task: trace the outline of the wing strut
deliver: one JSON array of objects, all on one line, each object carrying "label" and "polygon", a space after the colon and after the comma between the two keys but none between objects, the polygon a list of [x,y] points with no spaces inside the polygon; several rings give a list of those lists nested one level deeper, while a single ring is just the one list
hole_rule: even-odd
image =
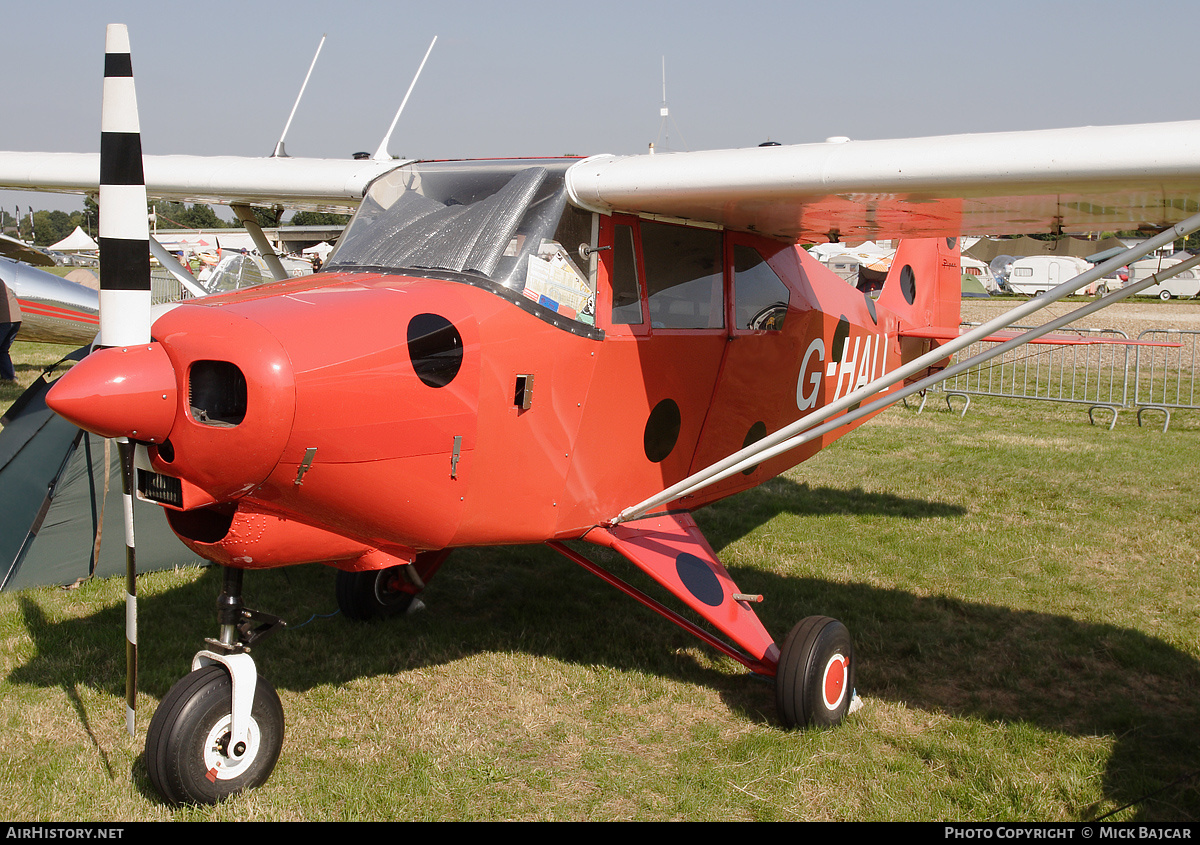
[{"label": "wing strut", "polygon": [[191,275],[185,271],[177,259],[153,237],[149,238],[150,252],[160,263],[186,289],[195,297],[201,297],[206,295],[206,291],[197,285]]},{"label": "wing strut", "polygon": [[250,235],[255,245],[275,280],[281,281],[289,278],[288,274],[268,240],[249,206],[242,204],[231,204],[231,208]]},{"label": "wing strut", "polygon": [[904,397],[928,388],[969,368],[1126,298],[1148,287],[1200,263],[1200,256],[1186,260],[1142,281],[1126,286],[1059,318],[1030,330],[971,358],[948,367],[936,374],[860,407],[821,426],[817,424],[934,365],[967,346],[1018,321],[1142,256],[1200,229],[1199,213],[1047,292],[901,366],[887,375],[809,414],[779,431],[688,477],[658,494],[621,512],[609,524],[617,524],[641,517],[655,508],[716,483],[762,461],[791,450],[812,439],[881,409]]}]

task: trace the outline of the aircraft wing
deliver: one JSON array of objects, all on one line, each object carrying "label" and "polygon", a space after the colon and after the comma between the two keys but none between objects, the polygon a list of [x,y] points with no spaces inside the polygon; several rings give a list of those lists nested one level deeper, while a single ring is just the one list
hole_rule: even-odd
[{"label": "aircraft wing", "polygon": [[1091,232],[1164,227],[1200,210],[1200,121],[872,141],[831,140],[823,143],[625,157],[602,156],[585,160],[570,170],[568,185],[577,204],[602,212],[616,211],[720,224],[726,227],[805,242],[1062,231]]},{"label": "aircraft wing", "polygon": [[[580,162],[567,175],[572,199],[582,207],[702,222],[804,242],[1061,231],[1085,232],[1161,228],[1200,210],[1200,121],[869,141],[830,140],[825,143],[620,157],[599,155]],[[145,172],[149,196],[189,202],[264,205],[343,212],[355,209],[370,182],[406,161],[184,156],[145,156]],[[0,188],[85,193],[97,190],[100,163],[96,154],[1,152]]]},{"label": "aircraft wing", "polygon": [[[379,161],[280,157],[194,156],[144,156],[147,192],[150,197],[195,203],[245,204],[265,206],[282,205],[290,208],[344,213],[354,211],[369,184],[380,175],[408,162],[401,160]],[[0,188],[71,193],[96,193],[99,183],[99,154],[0,152]]]},{"label": "aircraft wing", "polygon": [[24,262],[34,266],[54,266],[54,260],[44,252],[20,241],[5,235],[0,235],[0,255],[16,261]]}]

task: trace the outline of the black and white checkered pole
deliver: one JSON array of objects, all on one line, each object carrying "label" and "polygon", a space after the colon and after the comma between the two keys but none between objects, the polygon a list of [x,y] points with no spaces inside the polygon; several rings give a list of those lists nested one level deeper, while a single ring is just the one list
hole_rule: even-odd
[{"label": "black and white checkered pole", "polygon": [[127,731],[131,737],[135,735],[135,725],[138,659],[137,652],[137,603],[136,558],[133,513],[133,495],[132,482],[134,469],[133,462],[134,445],[126,438],[118,438],[118,444],[123,472],[123,492],[122,499],[124,518],[126,553],[126,647],[127,667],[126,690],[126,719]]},{"label": "black and white checkered pole", "polygon": [[[151,292],[148,218],[139,124],[127,28],[114,23],[107,28],[103,98],[99,196],[100,220],[100,344],[111,347],[150,343]],[[134,476],[134,445],[126,438],[118,439],[123,471],[123,504],[127,565],[126,628],[127,651],[126,724],[131,737],[135,732],[137,673],[137,630],[136,563],[133,514]]]}]

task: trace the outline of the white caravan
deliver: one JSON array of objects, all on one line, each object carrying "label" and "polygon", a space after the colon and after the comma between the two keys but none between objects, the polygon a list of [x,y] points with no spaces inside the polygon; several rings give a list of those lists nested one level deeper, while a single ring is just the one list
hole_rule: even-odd
[{"label": "white caravan", "polygon": [[[1035,255],[1017,258],[1013,261],[1007,281],[1008,288],[1014,293],[1031,296],[1036,296],[1055,287],[1089,269],[1090,265],[1084,259],[1068,256]],[[1096,289],[1093,284],[1083,293],[1093,294]]]},{"label": "white caravan", "polygon": [[[1140,296],[1155,296],[1164,301],[1174,298],[1191,298],[1200,295],[1200,273],[1195,269],[1181,271],[1178,275],[1150,287],[1139,293]],[[1179,263],[1183,258],[1171,257],[1147,258],[1129,264],[1129,284],[1142,280],[1162,270]],[[1184,259],[1191,256],[1185,254]]]}]

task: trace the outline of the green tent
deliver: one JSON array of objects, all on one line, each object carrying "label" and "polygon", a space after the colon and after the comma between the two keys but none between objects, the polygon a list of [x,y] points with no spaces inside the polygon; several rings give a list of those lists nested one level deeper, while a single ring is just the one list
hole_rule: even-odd
[{"label": "green tent", "polygon": [[[112,442],[80,430],[51,412],[44,399],[55,373],[87,353],[83,347],[42,375],[0,419],[0,521],[0,590],[11,591],[33,587],[71,584],[90,576],[103,577],[125,573],[124,523],[118,450]],[[138,571],[166,569],[201,561],[181,543],[167,525],[161,506],[135,501],[135,523]]]},{"label": "green tent", "polygon": [[967,297],[987,297],[989,294],[980,277],[969,273],[963,273],[961,277],[961,284],[962,296]]}]

